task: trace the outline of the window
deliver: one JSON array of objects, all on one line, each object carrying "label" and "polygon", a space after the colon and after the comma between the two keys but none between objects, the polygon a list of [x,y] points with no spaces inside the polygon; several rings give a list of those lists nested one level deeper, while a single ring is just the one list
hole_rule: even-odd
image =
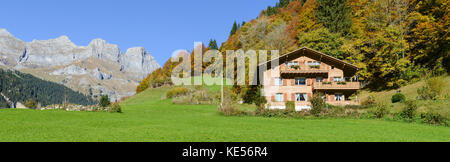
[{"label": "window", "polygon": [[334,77],[334,82],[338,82],[342,81],[342,78],[340,77]]},{"label": "window", "polygon": [[280,85],[284,85],[283,84],[282,78],[277,78],[279,77],[275,78],[275,85],[282,86]]},{"label": "window", "polygon": [[331,66],[331,69],[335,69],[335,67],[333,66]]},{"label": "window", "polygon": [[298,61],[294,61],[293,65],[298,66],[299,64],[299,62]]},{"label": "window", "polygon": [[335,101],[342,101],[343,99],[343,95],[341,94],[335,94]]},{"label": "window", "polygon": [[349,77],[344,77],[344,81],[349,82],[351,82],[353,80]]},{"label": "window", "polygon": [[306,85],[306,79],[304,78],[295,78],[295,85]]},{"label": "window", "polygon": [[316,78],[316,82],[323,82],[323,78]]},{"label": "window", "polygon": [[321,62],[319,61],[308,61],[307,65],[310,66],[317,66],[321,65]]},{"label": "window", "polygon": [[296,93],[295,96],[295,100],[298,101],[307,101],[307,97],[306,93]]},{"label": "window", "polygon": [[275,100],[278,102],[283,102],[284,101],[283,96],[283,94],[281,93],[277,93],[275,97]]}]

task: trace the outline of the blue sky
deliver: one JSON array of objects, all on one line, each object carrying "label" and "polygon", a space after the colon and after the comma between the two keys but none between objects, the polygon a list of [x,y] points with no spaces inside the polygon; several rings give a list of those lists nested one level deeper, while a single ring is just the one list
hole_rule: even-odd
[{"label": "blue sky", "polygon": [[258,16],[261,10],[270,5],[273,6],[279,0],[69,0],[2,0],[0,7],[0,28],[5,28],[16,37],[25,41],[31,41],[35,39],[42,40],[56,38],[62,35],[67,35],[77,46],[87,46],[92,39],[101,38],[120,47],[124,53],[129,47],[141,46],[146,48],[157,60],[162,66],[175,50],[181,49],[192,50],[195,41],[201,41],[207,44],[210,38],[216,39],[219,45],[227,39],[234,20],[239,22],[248,21]]}]

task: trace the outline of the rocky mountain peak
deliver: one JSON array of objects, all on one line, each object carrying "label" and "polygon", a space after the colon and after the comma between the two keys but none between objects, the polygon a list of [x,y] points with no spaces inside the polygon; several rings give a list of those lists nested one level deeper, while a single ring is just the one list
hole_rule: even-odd
[{"label": "rocky mountain peak", "polygon": [[66,36],[65,35],[58,37],[58,38],[46,40],[34,40],[30,43],[28,44],[40,46],[45,46],[53,48],[73,48],[78,47]]},{"label": "rocky mountain peak", "polygon": [[[39,77],[46,78],[52,78],[51,80],[61,83],[83,93],[104,94],[108,94],[113,99],[119,99],[124,96],[134,95],[135,87],[144,77],[161,66],[154,59],[143,47],[134,47],[127,50],[126,55],[121,51],[118,45],[111,44],[102,39],[93,39],[88,46],[77,46],[66,36],[61,36],[55,39],[43,40],[34,40],[31,42],[27,42],[17,39],[4,29],[0,29],[0,65],[21,70],[30,71]],[[90,89],[94,90],[91,93]]]},{"label": "rocky mountain peak", "polygon": [[140,47],[131,47],[133,48],[129,48],[126,52],[125,55],[141,56],[141,57],[147,54],[146,50],[144,49],[146,48]]},{"label": "rocky mountain peak", "polygon": [[117,45],[108,43],[104,40],[99,38],[92,40],[88,46],[92,51],[92,54],[98,58],[106,58],[115,61],[119,61],[120,56],[122,53],[120,49]]},{"label": "rocky mountain peak", "polygon": [[0,29],[0,36],[7,37],[12,37],[14,36],[5,29],[1,28]]}]

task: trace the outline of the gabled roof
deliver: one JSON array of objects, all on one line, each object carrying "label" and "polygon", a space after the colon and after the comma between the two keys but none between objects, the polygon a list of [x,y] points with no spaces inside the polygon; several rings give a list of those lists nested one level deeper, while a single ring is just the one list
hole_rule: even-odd
[{"label": "gabled roof", "polygon": [[302,47],[302,48],[296,50],[278,57],[266,62],[259,64],[259,67],[267,64],[267,68],[271,68],[270,66],[272,61],[279,60],[279,64],[295,59],[299,57],[304,56],[311,58],[315,60],[323,62],[329,65],[332,65],[339,69],[341,69],[347,72],[353,73],[353,74],[357,72],[359,69],[356,65],[351,64],[344,61],[323,53],[317,51],[306,47]]}]

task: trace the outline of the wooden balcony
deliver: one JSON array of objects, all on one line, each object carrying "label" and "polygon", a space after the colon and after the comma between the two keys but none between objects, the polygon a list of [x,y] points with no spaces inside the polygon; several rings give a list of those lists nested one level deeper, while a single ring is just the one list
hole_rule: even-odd
[{"label": "wooden balcony", "polygon": [[309,66],[295,66],[298,68],[289,67],[286,65],[284,64],[280,66],[280,72],[283,74],[328,74],[328,69],[321,68],[320,66],[316,68],[313,68]]},{"label": "wooden balcony", "polygon": [[360,89],[360,82],[315,82],[313,85],[313,89],[318,90],[356,90]]}]

